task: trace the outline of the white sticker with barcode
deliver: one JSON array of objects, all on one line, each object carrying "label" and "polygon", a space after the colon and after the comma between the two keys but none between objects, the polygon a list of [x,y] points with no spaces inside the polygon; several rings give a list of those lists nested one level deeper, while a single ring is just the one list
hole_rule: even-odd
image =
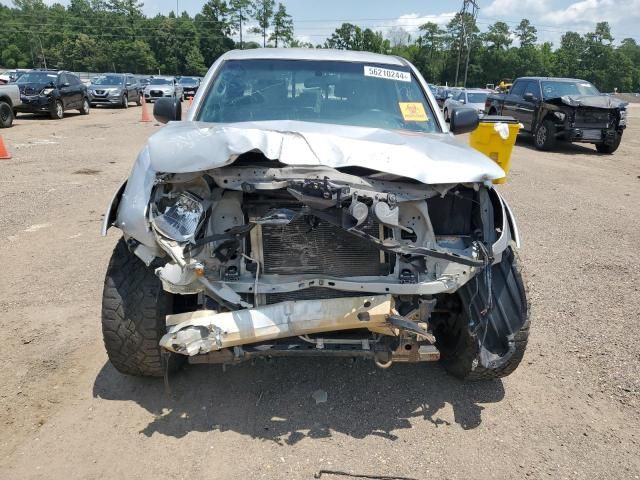
[{"label": "white sticker with barcode", "polygon": [[386,79],[391,80],[396,80],[406,82],[411,82],[411,76],[409,72],[395,70],[378,67],[370,66],[364,66],[364,75],[369,77],[373,77]]}]

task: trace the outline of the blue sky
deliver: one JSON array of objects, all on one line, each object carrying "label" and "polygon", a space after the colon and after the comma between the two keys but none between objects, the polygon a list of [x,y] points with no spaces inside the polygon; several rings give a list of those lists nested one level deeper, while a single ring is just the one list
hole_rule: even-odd
[{"label": "blue sky", "polygon": [[[394,27],[400,27],[413,34],[419,25],[427,21],[432,21],[444,25],[461,6],[462,0],[394,0],[281,0],[295,21],[296,38],[316,44],[321,43],[337,26],[346,21],[387,33]],[[539,40],[557,42],[564,31],[571,30],[583,33],[593,30],[597,21],[609,21],[615,38],[633,37],[640,43],[640,0],[477,0],[480,7],[478,22],[481,30],[498,20],[506,21],[513,27],[523,17],[529,18],[538,29]],[[146,14],[152,16],[158,13],[166,14],[176,8],[176,0],[144,0]],[[178,0],[180,11],[185,10],[192,14],[199,12],[205,0]],[[10,4],[12,0],[0,0],[0,3]],[[64,5],[69,0],[57,0]],[[47,4],[56,0],[45,0]]]}]

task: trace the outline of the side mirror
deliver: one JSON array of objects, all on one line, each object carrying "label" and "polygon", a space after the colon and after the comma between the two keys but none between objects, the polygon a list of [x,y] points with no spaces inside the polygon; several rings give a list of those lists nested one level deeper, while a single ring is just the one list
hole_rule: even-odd
[{"label": "side mirror", "polygon": [[133,86],[132,85],[132,83],[130,82],[128,82],[124,85],[127,87]]},{"label": "side mirror", "polygon": [[177,121],[181,120],[181,115],[182,111],[180,102],[178,99],[165,97],[166,98],[160,98],[155,102],[153,112],[154,118],[161,123],[166,123],[170,121]]},{"label": "side mirror", "polygon": [[450,113],[450,131],[455,134],[461,134],[470,132],[476,129],[479,123],[479,116],[475,109],[467,108],[458,108],[452,110]]},{"label": "side mirror", "polygon": [[69,87],[70,85],[70,83],[69,82],[65,82],[60,85],[62,87]]},{"label": "side mirror", "polygon": [[535,98],[533,94],[534,93],[528,92],[524,94],[524,99],[527,101],[532,102],[536,99]]},{"label": "side mirror", "polygon": [[459,101],[460,103],[465,104],[466,102],[467,101],[463,98],[462,97]]}]

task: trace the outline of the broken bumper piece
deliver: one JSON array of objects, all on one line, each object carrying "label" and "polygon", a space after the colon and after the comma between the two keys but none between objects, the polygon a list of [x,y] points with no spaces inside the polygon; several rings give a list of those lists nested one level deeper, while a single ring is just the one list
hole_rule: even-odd
[{"label": "broken bumper piece", "polygon": [[204,310],[167,316],[168,333],[164,335],[160,341],[160,346],[170,351],[189,356],[198,355],[231,347],[283,338],[317,333],[366,328],[372,331],[382,333],[393,334],[393,327],[386,322],[393,313],[393,303],[390,295],[380,295],[319,300],[290,301],[248,309],[219,313],[214,311]]}]

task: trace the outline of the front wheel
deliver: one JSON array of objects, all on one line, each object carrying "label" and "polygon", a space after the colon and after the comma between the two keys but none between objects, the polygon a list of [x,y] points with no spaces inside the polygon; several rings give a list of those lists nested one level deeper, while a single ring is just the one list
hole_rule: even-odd
[{"label": "front wheel", "polygon": [[137,94],[136,99],[136,104],[137,106],[141,106],[142,104],[142,96],[141,94]]},{"label": "front wheel", "polygon": [[61,100],[56,100],[50,113],[51,118],[54,119],[62,119],[64,116],[64,108],[63,104]]},{"label": "front wheel", "polygon": [[82,115],[88,115],[90,111],[90,104],[87,98],[84,98],[82,102],[82,105],[80,109],[79,110]]},{"label": "front wheel", "polygon": [[[524,355],[527,346],[530,324],[528,302],[521,269],[514,251],[509,247],[502,255],[501,262],[491,267],[491,279],[492,307],[483,318],[481,312],[486,306],[486,286],[484,273],[480,273],[458,292],[460,308],[452,313],[448,320],[437,325],[435,329],[437,344],[442,356],[442,362],[447,372],[461,379],[472,381],[489,380],[507,376],[516,370]],[[471,329],[470,325],[478,325]]]},{"label": "front wheel", "polygon": [[127,94],[124,94],[121,101],[121,106],[123,109],[127,109],[129,104],[128,98]]},{"label": "front wheel", "polygon": [[544,120],[537,128],[534,134],[534,144],[537,149],[545,151],[550,150],[555,146],[556,140],[555,134],[556,130],[555,124],[550,120]]},{"label": "front wheel", "polygon": [[622,134],[620,133],[616,133],[616,137],[613,142],[608,144],[602,143],[596,144],[596,148],[599,153],[606,154],[611,154],[615,152],[618,148],[620,146]]},{"label": "front wheel", "polygon": [[[121,238],[114,250],[107,271],[104,286],[102,304],[102,327],[104,343],[109,360],[118,371],[125,374],[143,376],[163,376],[164,370],[159,341],[166,331],[165,316],[170,313],[174,313],[174,296],[164,291],[158,277],[154,274],[153,267],[148,267],[128,249],[125,240]],[[169,359],[168,370],[176,370],[184,360],[183,356],[172,355]]]},{"label": "front wheel", "polygon": [[9,104],[0,100],[0,128],[7,128],[11,127],[14,119],[14,114],[13,110]]}]

